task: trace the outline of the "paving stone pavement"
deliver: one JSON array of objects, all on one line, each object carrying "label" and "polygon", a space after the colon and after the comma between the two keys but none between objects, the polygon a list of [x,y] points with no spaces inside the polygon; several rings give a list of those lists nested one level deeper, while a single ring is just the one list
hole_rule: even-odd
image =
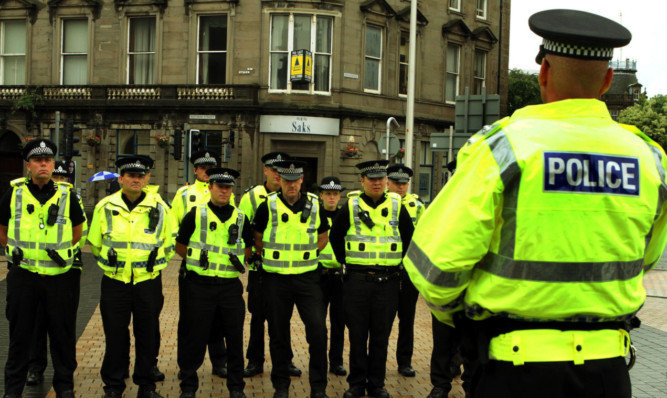
[{"label": "paving stone pavement", "polygon": [[[635,366],[630,373],[633,386],[633,397],[640,398],[667,397],[667,260],[663,260],[645,278],[645,285],[649,296],[639,315],[642,320],[642,327],[631,332],[632,340],[638,351],[638,358]],[[77,353],[78,366],[75,376],[75,390],[78,397],[102,397],[103,391],[99,371],[104,353],[104,336],[98,303],[101,272],[95,265],[91,255],[84,252],[85,269],[82,278],[82,290],[77,329],[78,336]],[[400,376],[396,370],[395,350],[397,333],[397,322],[395,322],[390,341],[386,387],[394,398],[426,397],[431,388],[429,376],[430,353],[432,348],[430,314],[421,297],[417,309],[415,329],[415,350],[413,365],[417,372],[417,378],[407,378]],[[178,317],[177,278],[178,260],[173,260],[163,274],[163,284],[165,304],[161,317],[162,345],[158,364],[166,376],[166,381],[157,384],[157,391],[167,398],[179,397],[176,357],[176,328]],[[301,321],[295,311],[292,323],[294,363],[305,372],[301,378],[292,378],[291,397],[309,397],[307,371],[307,346]],[[212,376],[210,362],[206,359],[200,371],[200,389],[197,397],[227,397],[228,393],[223,379]],[[263,375],[246,380],[245,392],[250,397],[272,397],[273,391],[270,380],[270,361],[267,336],[267,359]],[[25,387],[24,398],[56,397],[50,386],[52,372],[50,364],[45,376],[46,381],[41,387]],[[5,364],[8,344],[8,323],[3,315],[0,319],[0,366]],[[347,387],[345,377],[338,377],[330,374],[327,392],[332,397],[341,396]],[[4,308],[6,297],[5,267],[4,258],[0,257],[0,308]],[[464,398],[459,378],[452,382],[453,388],[449,397]],[[135,396],[137,389],[127,378],[128,386],[125,392],[126,397]],[[244,334],[244,343],[247,344],[250,317],[247,313]],[[344,358],[346,366],[349,349],[346,335]],[[3,387],[4,374],[0,370],[0,392]],[[133,366],[134,356],[132,347],[131,360]],[[247,276],[242,276],[244,283]]]}]

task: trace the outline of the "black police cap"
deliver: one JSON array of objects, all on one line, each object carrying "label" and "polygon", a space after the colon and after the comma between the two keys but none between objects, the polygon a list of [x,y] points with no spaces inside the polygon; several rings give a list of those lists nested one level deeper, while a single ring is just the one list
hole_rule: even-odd
[{"label": "black police cap", "polygon": [[413,170],[403,164],[397,164],[387,168],[387,178],[399,183],[408,183],[413,175]]},{"label": "black police cap", "polygon": [[224,168],[218,167],[206,170],[206,174],[209,176],[209,182],[218,184],[222,185],[235,186],[235,180],[240,176],[240,172],[236,170],[229,168]]},{"label": "black police cap", "polygon": [[287,153],[281,152],[271,152],[266,154],[261,157],[261,161],[263,162],[264,166],[271,167],[273,168],[273,165],[275,162],[292,159],[291,158]]},{"label": "black police cap", "polygon": [[278,173],[280,177],[288,181],[293,181],[297,180],[303,176],[304,170],[305,162],[297,160],[283,160],[274,162],[271,167],[275,168]]},{"label": "black police cap", "polygon": [[195,166],[204,166],[208,165],[213,166],[217,166],[218,162],[219,155],[217,152],[206,150],[196,152],[191,155],[191,163]]},{"label": "black police cap", "polygon": [[136,156],[131,156],[123,157],[119,159],[115,163],[119,170],[119,174],[123,175],[125,173],[132,173],[144,175],[148,173],[150,170],[149,164],[152,164],[152,158],[142,155]]},{"label": "black police cap", "polygon": [[616,22],[599,15],[577,10],[559,9],[538,12],[529,18],[529,28],[544,39],[535,61],[540,65],[545,54],[552,54],[567,57],[592,60],[611,60],[613,56],[613,49],[627,45],[631,40],[632,36],[629,30]]},{"label": "black police cap", "polygon": [[69,173],[68,168],[69,170],[68,164],[64,161],[56,161],[55,164],[54,170],[52,174],[62,176],[69,177]]},{"label": "black police cap", "polygon": [[54,157],[57,153],[57,147],[55,143],[50,140],[41,138],[35,138],[26,143],[24,147],[22,152],[23,158],[27,161],[32,157]]},{"label": "black police cap", "polygon": [[379,178],[387,176],[387,166],[390,162],[387,160],[374,160],[370,161],[361,162],[355,166],[360,170],[361,176],[372,178]]},{"label": "black police cap", "polygon": [[341,185],[340,179],[334,176],[329,176],[323,178],[319,187],[320,192],[321,191],[325,191],[329,190],[342,191],[346,189]]}]

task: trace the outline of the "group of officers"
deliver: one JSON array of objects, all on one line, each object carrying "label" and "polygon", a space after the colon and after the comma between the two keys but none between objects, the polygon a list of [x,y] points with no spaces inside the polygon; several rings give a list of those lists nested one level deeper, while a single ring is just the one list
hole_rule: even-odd
[{"label": "group of officers", "polygon": [[[171,208],[149,184],[151,159],[131,156],[118,160],[120,191],[101,200],[95,208],[87,239],[103,273],[100,304],[107,346],[101,371],[106,397],[122,397],[129,364],[129,318],[133,318],[136,350],[133,382],[139,385],[139,398],[159,398],[154,382],[164,377],[156,367],[159,348],[159,316],[163,301],[160,273],[176,251],[183,259],[179,281],[178,363],[182,398],[195,397],[198,386],[197,372],[209,347],[214,373],[226,376],[231,398],[245,397],[243,377],[264,372],[263,321],[268,320],[274,398],[288,397],[291,375],[301,374],[292,362],[290,322],[295,305],[303,321],[309,348],[308,372],[312,398],[327,397],[327,352],[326,307],[331,316],[329,371],[343,376],[342,331],[348,327],[350,348],[347,397],[390,397],[384,386],[389,333],[397,313],[399,320],[397,358],[400,374],[411,376],[414,305],[418,289],[434,313],[434,349],[431,362],[432,398],[448,396],[455,329],[461,336],[465,373],[474,375],[465,392],[473,397],[631,397],[630,377],[624,359],[631,347],[628,331],[646,296],[641,277],[656,264],[667,242],[667,156],[662,148],[634,127],[615,123],[598,97],[610,87],[613,73],[608,64],[614,48],[628,44],[632,35],[622,25],[597,15],[573,10],[547,10],[531,16],[529,27],[544,39],[537,57],[543,105],[529,106],[475,134],[458,154],[456,172],[414,228],[424,206],[404,189],[413,171],[402,165],[387,166],[387,160],[358,163],[362,190],[349,192],[347,203],[337,206],[344,188],[335,176],[322,180],[319,197],[301,191],[304,163],[277,152],[262,157],[266,182],[247,191],[236,208],[232,194],[239,171],[217,167],[211,152],[193,157],[197,182],[178,191]],[[10,346],[5,372],[5,398],[21,397],[34,341],[33,329],[40,317],[50,338],[56,397],[73,397],[73,373],[76,367],[74,330],[80,270],[75,267],[87,219],[69,183],[53,182],[55,144],[38,138],[23,148],[29,177],[12,181],[12,188],[0,201],[0,238],[9,259],[6,314],[10,324]],[[247,368],[243,368],[242,336],[245,307],[239,275],[249,268],[248,307],[252,315]]]}]

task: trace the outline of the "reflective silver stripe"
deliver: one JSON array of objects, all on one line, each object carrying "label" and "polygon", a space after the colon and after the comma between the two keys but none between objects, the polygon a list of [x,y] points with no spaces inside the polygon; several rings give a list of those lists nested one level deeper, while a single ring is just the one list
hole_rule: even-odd
[{"label": "reflective silver stripe", "polygon": [[437,267],[428,257],[425,252],[421,249],[415,241],[412,241],[407,251],[406,256],[413,264],[422,277],[431,284],[441,287],[449,288],[462,286],[470,280],[472,275],[472,270],[459,272],[446,272]]},{"label": "reflective silver stripe", "polygon": [[314,232],[309,234],[309,239],[310,247],[315,246],[313,248],[295,249],[298,250],[317,250],[317,237],[318,235],[316,231],[316,227],[318,219],[319,205],[318,201],[309,197],[306,198],[310,200],[313,205],[310,216],[310,230]]},{"label": "reflective silver stripe", "polygon": [[71,242],[45,243],[39,242],[33,242],[23,241],[12,239],[8,239],[8,244],[12,246],[16,246],[25,249],[32,249],[47,250],[45,249],[62,250],[72,248]]},{"label": "reflective silver stripe", "polygon": [[239,237],[237,238],[237,242],[235,250],[235,255],[240,256],[242,252],[243,254],[243,245],[244,245],[242,237],[244,223],[245,221],[245,216],[243,212],[237,209],[236,208],[237,214],[237,222],[236,224],[238,228]]},{"label": "reflective silver stripe", "polygon": [[504,186],[503,197],[504,199],[502,213],[503,224],[500,235],[499,253],[504,256],[514,258],[516,230],[516,218],[519,188],[521,177],[521,171],[510,143],[505,133],[500,130],[488,138],[487,142],[498,165],[500,176]]},{"label": "reflective silver stripe", "polygon": [[643,259],[623,262],[555,262],[533,261],[519,261],[489,252],[480,263],[477,268],[503,278],[526,281],[549,282],[604,282],[630,280],[642,273]]},{"label": "reflective silver stripe", "polygon": [[158,224],[155,231],[156,240],[157,240],[156,244],[157,246],[161,246],[162,242],[158,239],[161,234],[164,222],[165,214],[165,208],[158,202],[156,205],[159,211],[159,219]]},{"label": "reflective silver stripe", "polygon": [[401,242],[400,236],[384,236],[376,237],[378,236],[356,235],[347,235],[345,239],[346,241],[353,242],[377,243],[396,243]]},{"label": "reflective silver stripe", "polygon": [[[238,272],[233,265],[229,264],[225,264],[213,263],[209,262],[207,269],[222,272],[227,272],[234,271]],[[199,260],[187,257],[186,264],[194,267],[203,268],[201,265]]]},{"label": "reflective silver stripe", "polygon": [[333,260],[333,254],[329,253],[320,253],[319,255],[319,259],[320,261],[325,260],[323,261]]},{"label": "reflective silver stripe", "polygon": [[207,205],[199,207],[200,215],[200,235],[198,245],[200,250],[205,250],[216,252],[220,249],[216,248],[208,248],[206,244],[207,240],[207,236],[208,224],[207,218],[208,209]]},{"label": "reflective silver stripe", "polygon": [[185,188],[187,189],[184,189],[182,195],[181,193],[181,197],[183,204],[183,213],[182,217],[184,217],[187,212],[187,193],[188,195],[189,188]]},{"label": "reflective silver stripe", "polygon": [[360,259],[376,259],[377,257],[377,253],[375,252],[347,252],[345,257]]},{"label": "reflective silver stripe", "polygon": [[65,268],[68,265],[72,265],[73,263],[73,258],[72,258],[65,260],[67,264],[65,267],[60,266],[54,262],[49,260],[43,260],[25,259],[21,260],[21,264],[23,264],[31,266],[37,266],[37,263],[39,263],[39,267],[50,268]]},{"label": "reflective silver stripe", "polygon": [[281,268],[290,268],[290,263],[293,268],[307,267],[317,265],[318,261],[317,258],[309,260],[297,261],[289,262],[291,261],[281,261],[263,258],[263,264],[270,267]]},{"label": "reflective silver stripe", "polygon": [[255,188],[252,189],[252,190],[248,192],[252,208],[253,208],[253,212],[257,212],[256,211],[258,207],[257,199],[255,193]]},{"label": "reflective silver stripe", "polygon": [[[64,187],[58,187],[62,191],[60,199],[59,204],[58,218],[63,218],[65,211],[65,209],[68,205],[67,201],[68,197],[68,189]],[[64,230],[64,225],[58,222],[57,231],[57,242],[62,242],[63,238]]]},{"label": "reflective silver stripe", "polygon": [[[653,235],[653,226],[661,214],[662,207],[664,202],[667,198],[667,186],[665,182],[666,174],[665,170],[662,164],[662,152],[657,148],[647,142],[647,144],[653,155],[658,173],[660,177],[661,185],[659,189],[659,194],[658,201],[656,205],[656,213],[654,217],[653,224],[649,232],[645,238],[645,248],[644,253],[647,250]],[[656,264],[655,263],[644,265],[644,271],[647,272]]]},{"label": "reflective silver stripe", "polygon": [[156,246],[155,244],[139,242],[115,241],[107,237],[104,237],[102,243],[103,246],[112,248],[117,249],[132,249],[139,250],[152,251]]},{"label": "reflective silver stripe", "polygon": [[317,244],[310,243],[308,244],[288,244],[290,243],[285,244],[270,242],[265,242],[264,245],[265,249],[285,251],[292,251],[290,250],[299,251],[308,251],[317,249]]},{"label": "reflective silver stripe", "polygon": [[382,259],[402,259],[403,257],[402,252],[380,252],[379,254],[379,258]]},{"label": "reflective silver stripe", "polygon": [[357,196],[352,199],[353,220],[354,222],[355,234],[357,236],[361,236],[361,221],[359,217],[359,209],[360,211],[359,202],[359,196]]},{"label": "reflective silver stripe", "polygon": [[14,207],[15,212],[14,217],[15,215],[14,226],[14,235],[16,240],[20,240],[20,228],[22,213],[22,201],[23,185],[16,189],[15,198],[15,209]]},{"label": "reflective silver stripe", "polygon": [[272,224],[271,226],[269,242],[275,242],[278,224],[279,223],[277,207],[277,197],[275,197],[271,200],[266,200],[269,205],[271,213]]},{"label": "reflective silver stripe", "polygon": [[112,210],[107,207],[105,207],[105,213],[107,225],[107,229],[104,236],[108,236],[112,234],[113,230],[113,217]]},{"label": "reflective silver stripe", "polygon": [[[392,197],[391,201],[392,207],[392,221],[398,221],[398,212],[400,208],[400,199],[394,198]],[[390,224],[392,230],[393,236],[398,236],[399,234],[398,226],[398,222],[397,222],[392,225]]]},{"label": "reflective silver stripe", "polygon": [[[133,268],[146,268],[147,266],[148,261],[142,261],[138,262],[132,262],[132,264],[131,264]],[[164,264],[167,262],[165,258],[164,257],[157,259],[154,264],[154,266]]]},{"label": "reflective silver stripe", "polygon": [[466,293],[465,291],[459,295],[456,299],[447,304],[443,305],[437,305],[433,303],[426,301],[428,307],[437,311],[444,312],[449,312],[455,309],[462,304]]}]

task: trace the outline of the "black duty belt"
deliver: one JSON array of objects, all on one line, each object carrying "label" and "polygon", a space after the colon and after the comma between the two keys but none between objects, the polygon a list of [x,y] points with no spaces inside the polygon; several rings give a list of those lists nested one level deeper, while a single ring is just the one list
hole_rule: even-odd
[{"label": "black duty belt", "polygon": [[370,271],[368,272],[352,271],[348,273],[348,278],[356,280],[363,280],[368,282],[383,283],[396,279],[400,279],[400,273],[396,267],[393,267],[397,269],[392,269],[392,271],[388,272]]}]

